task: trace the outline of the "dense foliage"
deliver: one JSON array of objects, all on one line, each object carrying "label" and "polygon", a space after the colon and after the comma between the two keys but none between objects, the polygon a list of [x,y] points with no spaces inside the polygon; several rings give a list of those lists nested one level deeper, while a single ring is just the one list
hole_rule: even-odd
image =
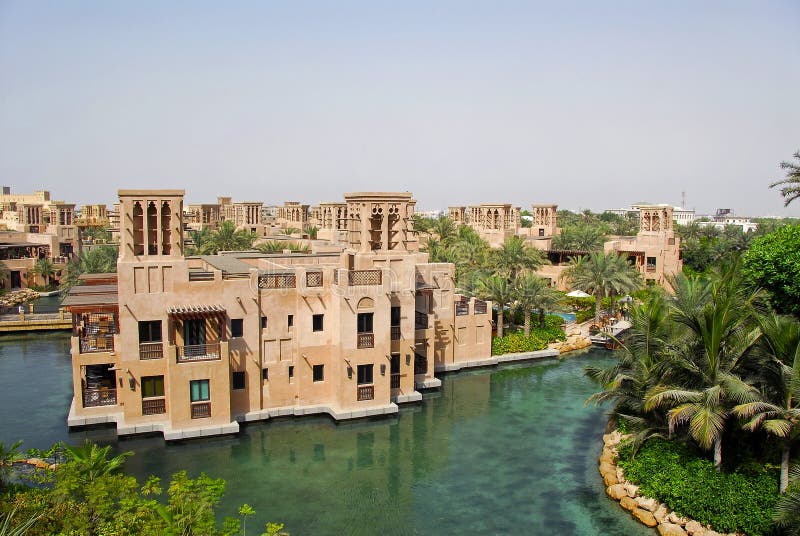
[{"label": "dense foliage", "polygon": [[781,227],[769,234],[755,239],[743,257],[744,268],[743,272],[746,278],[756,286],[763,288],[769,292],[772,305],[781,312],[794,314],[800,316],[800,225],[789,225]]},{"label": "dense foliage", "polygon": [[645,444],[634,457],[631,446],[621,449],[619,464],[623,469],[627,479],[639,485],[642,494],[667,504],[680,515],[710,526],[718,532],[740,532],[755,536],[770,533],[772,525],[771,513],[779,496],[775,471],[766,470],[754,472],[718,472],[710,461],[681,442],[653,439]]},{"label": "dense foliage", "polygon": [[66,266],[66,274],[62,276],[60,283],[62,289],[67,289],[77,284],[79,280],[80,275],[84,273],[115,273],[117,268],[118,246],[102,245],[84,251],[77,257],[68,262]]},{"label": "dense foliage", "polygon": [[515,331],[507,334],[501,337],[495,337],[492,341],[492,355],[500,355],[510,353],[528,352],[542,350],[546,348],[549,343],[566,339],[562,326],[564,321],[561,317],[554,315],[546,315],[544,328],[537,327],[531,328],[529,336],[523,331]]},{"label": "dense foliage", "polygon": [[187,253],[194,255],[211,255],[216,254],[221,251],[239,251],[251,249],[256,238],[256,235],[246,230],[242,229],[237,230],[235,224],[231,221],[227,220],[221,222],[218,229],[212,230],[205,228],[199,231],[190,231],[189,235],[193,246],[188,249]]},{"label": "dense foliage", "polygon": [[[10,531],[31,524],[25,533],[30,536],[45,535],[108,535],[129,536],[185,535],[232,536],[241,533],[240,519],[227,517],[220,526],[216,519],[216,509],[225,490],[225,482],[202,473],[196,478],[191,478],[183,471],[173,474],[165,491],[158,477],[151,477],[143,484],[122,472],[124,461],[130,453],[110,457],[110,448],[87,443],[79,447],[54,446],[47,454],[59,462],[55,469],[43,467],[32,473],[19,473],[18,478],[22,483],[9,484],[12,462],[20,459],[18,443],[7,449],[0,444],[0,462],[5,469],[0,490],[0,526],[7,524]],[[281,532],[282,525],[268,523],[266,535]],[[255,512],[245,504],[239,513],[244,517]]]}]

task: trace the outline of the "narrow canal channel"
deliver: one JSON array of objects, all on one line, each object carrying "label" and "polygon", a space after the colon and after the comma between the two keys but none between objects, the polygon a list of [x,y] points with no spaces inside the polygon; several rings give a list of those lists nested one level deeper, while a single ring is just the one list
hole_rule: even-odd
[{"label": "narrow canal channel", "polygon": [[399,416],[380,420],[335,424],[325,416],[251,424],[237,436],[166,445],[160,436],[118,440],[110,429],[69,432],[64,422],[71,397],[68,335],[33,335],[0,338],[0,442],[24,441],[23,448],[46,447],[58,440],[79,443],[86,438],[136,452],[125,467],[142,480],[148,473],[165,477],[184,468],[193,476],[202,471],[227,480],[229,486],[220,511],[222,515],[234,515],[238,505],[247,502],[257,510],[256,521],[248,520],[248,527],[262,526],[265,520],[283,521],[292,535],[357,534],[513,534],[652,535],[605,496],[596,466],[605,422],[604,410],[583,405],[595,388],[582,374],[588,362],[610,362],[611,355],[597,349],[559,362],[555,360],[447,375],[441,390],[426,395],[422,404],[403,408]]}]

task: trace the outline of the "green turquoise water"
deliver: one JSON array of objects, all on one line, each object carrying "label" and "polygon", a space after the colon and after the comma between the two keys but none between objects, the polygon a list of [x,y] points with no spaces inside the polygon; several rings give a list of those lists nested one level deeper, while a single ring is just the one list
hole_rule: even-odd
[{"label": "green turquoise water", "polygon": [[258,513],[247,525],[260,528],[266,520],[282,521],[293,535],[358,534],[527,534],[626,535],[651,534],[606,497],[596,468],[605,422],[603,410],[583,405],[595,387],[581,374],[587,362],[609,362],[611,355],[597,349],[568,359],[446,375],[441,391],[426,394],[423,403],[402,409],[397,417],[337,424],[325,416],[250,424],[237,436],[165,445],[160,437],[133,438],[117,441],[111,429],[68,433],[64,422],[70,395],[67,337],[0,339],[0,442],[24,438],[26,447],[44,447],[59,439],[77,443],[86,437],[135,452],[126,469],[140,477],[153,473],[164,477],[183,468],[195,475],[202,471],[227,480],[228,486],[220,513],[233,516],[238,506],[247,501]]}]

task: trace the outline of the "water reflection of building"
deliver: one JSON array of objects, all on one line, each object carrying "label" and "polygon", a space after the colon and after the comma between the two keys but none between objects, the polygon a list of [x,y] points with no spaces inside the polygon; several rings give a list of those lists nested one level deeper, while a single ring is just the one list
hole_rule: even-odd
[{"label": "water reflection of building", "polygon": [[120,434],[160,431],[168,439],[236,432],[238,422],[322,412],[341,420],[397,412],[397,404],[421,399],[418,390],[440,385],[433,372],[443,364],[489,358],[491,342],[490,304],[454,294],[452,263],[428,263],[427,254],[419,252],[413,225],[414,201],[408,193],[347,193],[346,243],[331,251],[307,254],[268,254],[245,252],[184,258],[182,191],[121,190],[120,195],[121,242],[116,276],[88,278],[85,285],[75,287],[64,302],[73,315],[73,401],[68,420],[71,426],[114,421]]}]

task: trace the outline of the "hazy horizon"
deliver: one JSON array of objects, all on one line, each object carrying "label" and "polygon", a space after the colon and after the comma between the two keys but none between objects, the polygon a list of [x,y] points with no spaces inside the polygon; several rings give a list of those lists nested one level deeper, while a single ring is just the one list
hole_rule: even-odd
[{"label": "hazy horizon", "polygon": [[208,2],[0,1],[0,182],[20,194],[46,188],[55,198],[77,203],[113,203],[118,188],[185,188],[187,203],[213,202],[218,195],[279,205],[285,200],[336,201],[347,191],[412,191],[421,211],[493,201],[529,207],[533,203],[554,203],[571,210],[622,208],[639,201],[680,205],[685,190],[687,207],[707,214],[726,207],[743,216],[800,216],[800,201],[785,209],[778,191],[767,186],[785,176],[778,166],[800,148],[800,31],[800,2],[785,0],[762,2],[724,1],[651,3],[535,2],[294,2],[290,3]]}]

